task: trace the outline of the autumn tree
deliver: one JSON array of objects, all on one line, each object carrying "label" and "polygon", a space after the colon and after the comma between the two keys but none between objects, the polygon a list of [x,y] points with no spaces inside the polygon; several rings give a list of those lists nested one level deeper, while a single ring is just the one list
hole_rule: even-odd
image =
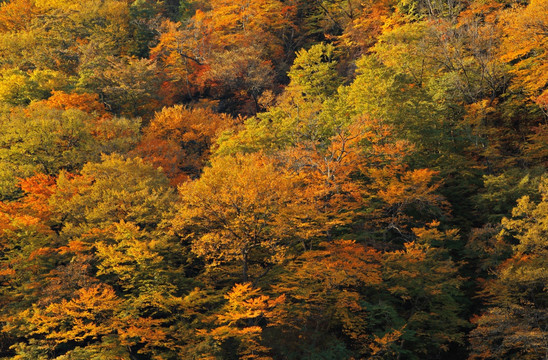
[{"label": "autumn tree", "polygon": [[61,110],[74,109],[80,110],[90,115],[90,119],[88,124],[90,133],[95,140],[99,152],[107,154],[115,153],[124,154],[128,153],[136,145],[140,138],[141,121],[137,118],[114,117],[106,109],[105,104],[99,101],[99,95],[88,93],[67,93],[60,91],[53,91],[52,96],[42,101],[36,101],[30,104],[30,108],[40,108],[44,106],[49,108]]},{"label": "autumn tree", "polygon": [[212,339],[215,344],[209,355],[216,355],[215,357],[225,358],[235,356],[242,359],[273,359],[269,355],[270,349],[263,344],[262,335],[264,323],[268,322],[267,326],[273,325],[280,320],[282,310],[280,308],[285,299],[284,294],[272,299],[266,295],[261,295],[261,289],[252,287],[250,283],[235,285],[225,297],[226,304],[214,318],[212,330],[198,329],[199,336]]},{"label": "autumn tree", "polygon": [[185,179],[198,177],[202,168],[209,157],[210,149],[219,133],[231,127],[235,121],[230,116],[223,114],[218,114],[207,108],[190,108],[182,106],[177,106],[169,108],[165,108],[155,114],[149,125],[143,130],[144,134],[142,139],[135,150],[135,152],[151,163],[162,168],[175,185]]},{"label": "autumn tree", "polygon": [[[246,114],[253,114],[260,111],[259,97],[265,90],[273,88],[274,80],[274,74],[271,61],[263,59],[259,56],[260,50],[253,47],[247,47],[242,49],[228,50],[213,56],[208,70],[204,78],[207,85],[212,87],[212,92],[214,96],[221,99],[233,96],[238,100],[238,112]],[[235,111],[227,107],[226,111]]]},{"label": "autumn tree", "polygon": [[201,178],[196,181],[180,185],[180,205],[174,225],[181,237],[190,240],[193,252],[206,260],[212,268],[228,264],[239,264],[241,278],[245,281],[259,278],[262,272],[267,272],[276,264],[282,262],[288,250],[299,238],[308,237],[314,234],[313,213],[294,196],[299,184],[298,179],[290,173],[276,167],[274,163],[259,155],[238,155],[234,157],[219,157],[212,160],[211,167],[205,168]]},{"label": "autumn tree", "polygon": [[[0,116],[1,137],[0,164],[1,192],[3,197],[12,196],[17,192],[15,186],[17,177],[23,178],[39,173],[51,175],[57,175],[59,171],[78,171],[86,162],[98,160],[101,153],[109,154],[114,152],[125,153],[137,142],[140,121],[123,118],[107,117],[99,117],[97,112],[86,113],[70,105],[53,105],[47,101],[35,103],[27,109],[15,108]],[[57,107],[66,107],[66,110],[57,109]]]},{"label": "autumn tree", "polygon": [[[299,53],[289,73],[291,82],[268,111],[246,121],[244,128],[237,134],[221,137],[218,154],[263,151],[276,158],[288,168],[300,174],[308,186],[299,194],[323,216],[324,231],[329,235],[331,228],[349,223],[354,218],[365,215],[370,228],[376,228],[372,233],[398,233],[397,237],[410,235],[411,227],[422,225],[447,213],[447,204],[437,191],[440,185],[436,178],[439,173],[429,169],[412,169],[406,163],[413,153],[413,144],[398,137],[398,128],[389,120],[368,116],[369,108],[361,107],[362,101],[354,97],[363,95],[357,85],[338,88],[340,80],[336,72],[336,62],[333,58],[333,46],[320,44]],[[357,209],[368,207],[361,215]],[[376,112],[380,116],[388,117],[386,113]]]},{"label": "autumn tree", "polygon": [[116,114],[132,117],[147,115],[159,108],[161,104],[158,98],[161,82],[161,78],[154,62],[147,59],[109,57],[102,60],[103,65],[99,67],[87,69],[81,72],[81,77],[79,83],[79,87],[99,94],[109,110]]},{"label": "autumn tree", "polygon": [[49,249],[56,244],[58,239],[51,227],[51,207],[48,202],[56,187],[54,177],[38,174],[20,181],[18,185],[24,195],[19,202],[0,202],[0,216],[1,220],[0,243],[2,258],[0,269],[3,284],[2,291],[3,304],[2,321],[4,321],[20,307],[39,300],[41,289],[39,285],[41,272],[51,270],[51,262],[41,256],[51,255]]},{"label": "autumn tree", "polygon": [[381,283],[380,268],[380,253],[354,241],[344,240],[320,243],[318,248],[304,253],[287,266],[278,283],[274,285],[272,291],[276,294],[285,294],[287,300],[282,306],[285,310],[279,324],[272,331],[270,339],[280,356],[291,358],[301,358],[307,354],[313,357],[327,357],[346,358],[352,355],[363,356],[370,353],[369,345],[375,342],[368,326],[368,312],[364,302],[368,291],[372,291]]},{"label": "autumn tree", "polygon": [[255,44],[266,51],[271,56],[280,54],[280,36],[284,29],[291,26],[290,20],[291,6],[288,6],[277,0],[262,0],[251,2],[239,0],[232,2],[224,0],[215,0],[210,2],[210,10],[201,14],[198,11],[197,16],[203,16],[203,21],[208,29],[207,35],[212,39],[208,40],[215,46],[228,49],[238,46],[247,46]]},{"label": "autumn tree", "polygon": [[17,69],[4,69],[0,74],[0,101],[13,105],[27,105],[34,100],[41,100],[49,97],[53,91],[65,89],[68,86],[69,82],[66,76],[58,71],[48,70],[35,70],[27,72]]},{"label": "autumn tree", "polygon": [[[92,0],[75,3],[59,1],[35,2],[22,13],[28,20],[24,25],[14,28],[15,32],[5,32],[1,34],[2,62],[8,64],[14,68],[30,69],[35,68],[56,70],[72,75],[76,73],[81,62],[86,62],[86,48],[92,47],[96,50],[95,57],[121,54],[131,41],[129,37],[129,11],[127,3],[115,0],[104,2]],[[16,2],[24,4],[25,0]]]},{"label": "autumn tree", "polygon": [[158,43],[150,49],[150,56],[160,67],[166,76],[167,80],[162,85],[162,93],[165,98],[174,101],[183,98],[195,98],[204,89],[203,73],[207,68],[205,58],[207,54],[204,44],[200,40],[201,33],[205,30],[200,21],[194,20],[185,27],[182,23],[165,20],[159,27]]},{"label": "autumn tree", "polygon": [[[51,218],[52,208],[49,202],[56,189],[55,178],[39,174],[21,181],[19,185],[24,195],[20,200],[1,204],[2,231],[0,235],[2,246],[2,259],[0,263],[2,287],[2,310],[0,316],[3,336],[8,342],[4,354],[14,355],[33,354],[44,354],[45,351],[33,346],[23,346],[22,339],[30,335],[26,323],[28,312],[33,305],[45,306],[73,294],[80,287],[95,283],[90,273],[90,256],[82,253],[82,247],[76,244],[59,249],[65,245],[57,235]],[[10,344],[12,351],[6,349]]]},{"label": "autumn tree", "polygon": [[152,230],[158,226],[162,218],[162,213],[167,212],[172,204],[173,194],[168,185],[167,180],[161,171],[147,164],[141,158],[125,158],[120,155],[115,154],[108,156],[104,155],[100,163],[87,163],[76,177],[67,173],[62,173],[57,182],[59,190],[52,200],[58,217],[62,219],[66,229],[63,231],[80,233],[95,228],[101,228],[123,220],[134,223],[142,229]]},{"label": "autumn tree", "polygon": [[356,3],[348,0],[350,11],[346,10],[347,19],[344,23],[344,32],[338,36],[338,42],[344,49],[348,49],[348,53],[346,57],[353,61],[357,57],[365,54],[370,47],[374,45],[380,35],[382,34],[383,28],[393,10],[394,1],[387,0],[375,1]]},{"label": "autumn tree", "polygon": [[545,92],[548,81],[546,74],[547,53],[546,48],[547,37],[545,31],[548,21],[546,2],[536,0],[530,2],[525,8],[516,6],[506,12],[503,16],[501,26],[504,35],[503,46],[501,50],[501,56],[502,60],[514,64],[511,71],[515,76],[513,83],[513,87],[523,87],[529,96],[540,101],[542,96]]},{"label": "autumn tree", "polygon": [[318,44],[307,50],[300,50],[288,74],[291,81],[284,91],[268,108],[266,112],[261,113],[247,121],[244,130],[228,139],[222,139],[218,153],[230,153],[236,151],[255,151],[259,150],[278,151],[305,141],[325,141],[335,134],[338,125],[341,118],[348,123],[349,119],[343,116],[319,116],[328,97],[334,94],[340,82],[335,69],[337,64],[334,55],[332,46],[324,44]]},{"label": "autumn tree", "polygon": [[[3,332],[20,340],[12,347],[19,357],[31,353],[62,352],[68,357],[83,357],[95,354],[118,354],[123,357],[138,354],[174,354],[177,350],[174,338],[165,332],[164,323],[176,321],[170,317],[182,303],[175,293],[181,283],[177,278],[179,264],[172,263],[173,258],[170,254],[179,250],[167,232],[158,228],[173,203],[174,195],[162,173],[139,159],[125,159],[118,155],[104,156],[102,163],[85,165],[79,176],[63,172],[53,185],[50,178],[44,176],[26,180],[21,184],[26,196],[19,202],[2,207],[2,218],[9,226],[8,232],[0,234],[6,242],[9,258],[2,261],[3,280],[10,286],[5,289],[6,306],[2,313]],[[17,219],[27,219],[25,227],[17,226]],[[16,294],[25,294],[25,302],[18,301]],[[23,338],[31,341],[32,345],[24,346]],[[28,249],[21,253],[21,248],[26,242]]]},{"label": "autumn tree", "polygon": [[[72,299],[51,304],[44,309],[39,309],[38,305],[33,308],[33,314],[28,321],[28,329],[31,335],[39,335],[43,334],[51,349],[69,342],[79,345],[65,353],[66,358],[80,358],[97,354],[113,356],[133,356],[131,347],[143,342],[153,346],[162,344],[165,340],[165,332],[157,327],[162,321],[149,318],[137,318],[131,319],[131,315],[123,315],[122,308],[125,304],[116,294],[113,288],[103,285],[93,285],[76,291]],[[147,353],[146,349],[140,349],[139,353]]]},{"label": "autumn tree", "polygon": [[90,131],[90,115],[75,109],[70,109],[66,111],[56,110],[45,107],[37,107],[27,112],[23,109],[15,109],[7,114],[3,114],[0,124],[1,132],[0,169],[0,175],[2,186],[2,197],[13,196],[17,177],[25,177],[32,176],[35,172],[54,175],[61,170],[73,171],[79,168],[87,161],[97,159],[100,151]]},{"label": "autumn tree", "polygon": [[34,14],[33,13],[36,9],[33,3],[27,0],[21,1],[13,1],[3,2],[0,6],[0,31],[4,32],[24,29],[28,23],[32,18]]},{"label": "autumn tree", "polygon": [[164,22],[158,45],[150,53],[161,61],[170,76],[183,85],[187,96],[193,97],[196,88],[220,100],[221,109],[236,113],[255,114],[259,109],[258,97],[266,89],[274,88],[274,69],[280,58],[284,58],[284,52],[282,38],[291,28],[292,7],[277,0],[246,1],[232,2],[221,0],[214,0],[197,10],[192,18],[187,21],[186,27],[181,24],[170,22]]},{"label": "autumn tree", "polygon": [[71,109],[77,109],[90,114],[94,113],[99,116],[103,116],[107,114],[107,112],[104,104],[99,101],[99,97],[97,94],[87,93],[68,93],[61,91],[52,91],[52,94],[46,99],[33,103],[32,106],[38,106],[42,104],[54,109],[64,110]]}]

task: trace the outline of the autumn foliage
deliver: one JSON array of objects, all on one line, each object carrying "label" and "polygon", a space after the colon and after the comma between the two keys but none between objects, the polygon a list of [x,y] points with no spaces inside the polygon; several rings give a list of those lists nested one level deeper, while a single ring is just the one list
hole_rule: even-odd
[{"label": "autumn foliage", "polygon": [[31,360],[321,359],[446,360],[545,359],[548,352],[547,242],[548,236],[548,1],[491,0],[447,1],[419,0],[0,0],[0,359]]}]

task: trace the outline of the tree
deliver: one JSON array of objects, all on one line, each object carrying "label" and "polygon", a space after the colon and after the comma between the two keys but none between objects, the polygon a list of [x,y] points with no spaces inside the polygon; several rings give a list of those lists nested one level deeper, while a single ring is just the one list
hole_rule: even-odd
[{"label": "tree", "polygon": [[[0,197],[14,197],[17,193],[16,185],[18,177],[25,178],[40,172],[49,175],[56,175],[62,170],[73,172],[79,170],[87,161],[97,161],[102,153],[108,154],[117,152],[126,153],[137,141],[140,121],[105,116],[99,117],[97,112],[86,113],[71,105],[53,105],[47,101],[33,103],[29,108],[14,108],[8,113],[0,115]],[[66,110],[55,109],[57,107],[66,107]]]},{"label": "tree", "polygon": [[128,4],[122,1],[112,0],[107,1],[87,0],[76,3],[63,0],[58,1],[34,2],[30,12],[25,13],[27,21],[24,27],[16,27],[14,32],[7,32],[0,35],[1,60],[12,68],[49,70],[55,70],[70,75],[75,75],[79,70],[79,66],[84,63],[89,63],[90,55],[86,50],[92,47],[95,51],[93,55],[94,59],[111,55],[119,55],[124,53],[132,41],[129,36],[129,26],[130,20]]},{"label": "tree", "polygon": [[[251,46],[239,49],[229,50],[213,55],[208,70],[203,79],[207,86],[211,87],[211,92],[217,97],[223,99],[234,97],[237,101],[237,113],[252,114],[260,111],[259,97],[265,90],[273,88],[274,80],[274,74],[271,61],[260,58],[260,50]],[[232,110],[227,103],[227,110]]]},{"label": "tree", "polygon": [[[141,343],[145,343],[150,346],[158,346],[165,342],[166,334],[159,327],[161,320],[143,317],[132,318],[132,315],[123,312],[124,302],[116,294],[113,288],[103,285],[93,285],[76,291],[70,300],[64,299],[57,303],[52,303],[44,309],[33,306],[32,316],[28,319],[28,330],[31,335],[43,335],[51,350],[66,343],[70,343],[80,345],[67,352],[66,358],[77,356],[81,357],[95,353],[122,356],[132,356],[131,347]],[[146,352],[147,348],[139,350],[141,353]]]},{"label": "tree", "polygon": [[93,138],[95,139],[98,152],[108,154],[114,153],[127,154],[138,143],[140,136],[140,127],[141,123],[140,119],[132,119],[115,117],[108,113],[104,104],[100,102],[98,94],[82,93],[67,93],[59,91],[53,91],[52,96],[45,100],[33,102],[30,106],[32,108],[40,108],[45,106],[49,108],[61,110],[74,109],[82,111],[91,115],[89,123],[89,130]]},{"label": "tree", "polygon": [[22,0],[18,1],[11,1],[0,3],[0,32],[4,32],[21,30],[25,28],[33,17],[33,12],[36,10],[34,4],[28,0]]},{"label": "tree", "polygon": [[299,89],[305,97],[317,98],[325,99],[333,95],[340,84],[340,80],[336,71],[336,61],[334,61],[334,46],[322,43],[313,46],[308,50],[302,49],[296,54],[296,58],[288,74],[291,81],[291,86]]},{"label": "tree", "polygon": [[203,16],[203,21],[209,30],[206,34],[211,38],[207,41],[217,47],[228,49],[244,46],[255,45],[260,49],[264,49],[269,56],[280,55],[280,34],[285,29],[291,26],[290,17],[292,8],[277,0],[261,0],[250,2],[243,0],[232,1],[222,0],[214,0],[209,3],[211,10],[202,14],[198,13],[194,17]]},{"label": "tree", "polygon": [[66,88],[69,82],[65,75],[57,71],[49,70],[36,70],[27,72],[17,69],[7,69],[0,72],[0,101],[8,103],[12,105],[28,105],[31,101],[45,99],[54,91]]},{"label": "tree", "polygon": [[110,57],[105,59],[108,63],[99,68],[87,69],[80,73],[79,87],[86,90],[99,94],[107,106],[109,110],[116,114],[133,117],[148,115],[161,106],[158,98],[161,82],[161,78],[154,61],[146,59]]},{"label": "tree", "polygon": [[539,185],[540,201],[535,201],[529,196],[521,197],[512,211],[512,218],[502,218],[502,231],[496,236],[514,244],[511,256],[496,269],[496,277],[486,284],[485,293],[489,306],[486,311],[474,320],[478,327],[469,334],[472,347],[471,359],[509,359],[517,357],[525,359],[537,359],[545,357],[548,347],[548,320],[546,288],[548,269],[546,244],[548,217],[548,180],[544,176]]},{"label": "tree", "polygon": [[352,60],[366,53],[369,48],[373,46],[382,32],[383,26],[390,18],[389,16],[393,10],[392,6],[394,2],[390,0],[385,0],[381,1],[375,1],[363,2],[359,4],[349,1],[351,11],[345,12],[352,16],[345,22],[346,24],[343,34],[339,36],[338,42],[348,51],[348,57]]},{"label": "tree", "polygon": [[464,280],[458,273],[458,264],[451,260],[448,250],[458,238],[456,230],[439,231],[439,222],[435,222],[426,227],[413,229],[416,239],[412,242],[406,243],[403,250],[388,252],[383,255],[382,270],[383,278],[382,287],[384,291],[380,296],[391,305],[397,315],[392,317],[387,317],[388,322],[382,325],[403,330],[400,339],[394,344],[398,358],[417,359],[424,357],[430,358],[439,357],[450,350],[451,346],[462,343],[467,322],[460,316],[464,306],[462,302],[463,295],[460,289]]},{"label": "tree", "polygon": [[277,0],[239,1],[214,0],[198,9],[184,27],[180,23],[164,22],[159,44],[151,51],[153,57],[159,59],[169,73],[184,89],[177,94],[177,89],[167,89],[175,96],[195,97],[195,91],[201,91],[220,100],[220,109],[235,113],[255,114],[259,109],[258,97],[266,89],[274,88],[274,68],[277,68],[277,60],[283,57],[283,35],[292,28],[291,19],[292,7]]},{"label": "tree", "polygon": [[99,116],[105,116],[107,112],[104,104],[99,101],[99,97],[97,94],[87,93],[68,93],[61,91],[52,91],[51,96],[41,101],[33,102],[31,106],[36,106],[45,105],[51,108],[60,110],[77,109],[90,114],[94,113]]},{"label": "tree", "polygon": [[119,154],[102,155],[102,161],[98,163],[89,163],[85,164],[79,175],[75,176],[65,172],[61,173],[57,182],[58,190],[51,201],[55,211],[55,216],[62,221],[63,231],[70,236],[82,235],[93,229],[104,229],[117,222],[124,221],[133,223],[141,229],[151,231],[155,229],[163,219],[163,215],[168,212],[173,204],[174,198],[173,190],[169,187],[168,180],[161,171],[146,163],[141,158],[125,158]]},{"label": "tree", "polygon": [[143,138],[134,151],[152,164],[161,168],[175,185],[186,179],[198,177],[210,154],[210,149],[219,133],[223,130],[229,129],[236,121],[226,114],[218,114],[207,108],[190,108],[183,106],[175,106],[170,108],[165,108],[155,114],[149,125],[143,131]]},{"label": "tree", "polygon": [[[331,47],[326,45],[318,45],[300,53],[289,73],[291,81],[275,105],[266,112],[246,121],[244,128],[237,134],[220,137],[219,154],[262,151],[279,160],[286,167],[302,176],[308,186],[299,194],[323,216],[324,231],[329,237],[332,229],[361,216],[367,219],[366,224],[376,232],[383,228],[385,235],[394,230],[403,238],[410,234],[411,227],[423,225],[447,213],[447,202],[436,192],[442,183],[437,181],[438,172],[429,169],[411,168],[405,163],[415,153],[409,141],[405,141],[392,121],[366,115],[374,105],[364,107],[363,90],[356,85],[373,86],[377,84],[362,84],[366,80],[360,78],[350,87],[341,87],[334,93],[338,82]],[[389,118],[388,113],[383,111],[374,112]],[[368,208],[361,212],[356,210],[364,207],[365,202]]]},{"label": "tree", "polygon": [[6,348],[11,345],[13,350],[23,357],[23,353],[39,358],[38,354],[46,353],[35,346],[23,346],[22,339],[31,337],[27,322],[30,308],[34,305],[43,307],[71,296],[83,286],[95,284],[95,280],[90,274],[90,256],[85,253],[85,248],[78,243],[65,243],[57,236],[52,219],[53,210],[49,202],[57,189],[54,177],[37,174],[39,175],[19,181],[23,196],[20,200],[7,203],[0,203],[0,215],[3,229],[0,233],[2,248],[2,258],[0,262],[2,308],[0,315],[3,335],[7,340],[4,355],[16,355]]},{"label": "tree", "polygon": [[79,176],[62,172],[54,182],[52,177],[39,176],[21,181],[21,187],[26,195],[19,201],[1,205],[0,220],[6,223],[6,231],[0,234],[6,257],[2,259],[0,277],[7,286],[1,289],[5,304],[0,314],[4,332],[14,339],[14,349],[18,356],[42,351],[61,352],[68,358],[84,358],[93,354],[131,357],[138,353],[159,356],[176,353],[175,340],[164,328],[178,320],[171,316],[180,310],[181,299],[174,295],[181,283],[177,259],[169,254],[179,250],[169,235],[158,227],[173,204],[174,195],[162,173],[138,159],[124,159],[119,155],[103,156],[103,162],[98,164],[86,163]]},{"label": "tree", "polygon": [[198,334],[203,337],[212,338],[217,345],[213,349],[221,359],[236,356],[241,359],[272,359],[269,355],[269,348],[261,343],[264,322],[276,323],[280,315],[280,307],[286,298],[283,294],[273,300],[268,296],[259,294],[261,289],[252,287],[251,283],[235,284],[230,292],[224,296],[227,302],[221,310],[215,317],[213,328],[209,330],[198,330]]},{"label": "tree", "polygon": [[167,20],[163,22],[159,28],[158,44],[150,49],[150,58],[156,61],[166,75],[168,81],[162,84],[165,97],[170,98],[175,101],[181,98],[193,98],[203,90],[204,82],[202,79],[203,73],[207,68],[205,59],[208,54],[203,43],[200,39],[205,28],[201,22],[197,21],[190,21],[186,28],[179,22],[174,22]]},{"label": "tree", "polygon": [[288,264],[280,279],[272,288],[273,294],[283,294],[287,297],[285,303],[281,305],[284,310],[281,318],[269,337],[280,357],[295,359],[307,356],[319,358],[348,358],[352,355],[361,356],[370,355],[370,345],[374,343],[373,336],[368,325],[369,314],[365,305],[368,292],[375,291],[381,282],[380,263],[380,253],[350,240],[336,240],[331,242],[320,243],[316,249],[305,252]]},{"label": "tree", "polygon": [[267,272],[274,265],[281,262],[289,248],[301,237],[308,237],[314,234],[313,213],[294,196],[299,186],[298,179],[282,169],[277,169],[273,163],[266,158],[259,155],[238,156],[232,157],[219,157],[212,160],[211,167],[205,168],[201,178],[195,181],[181,185],[179,189],[181,198],[178,213],[174,225],[180,235],[192,242],[192,251],[197,255],[207,260],[210,266],[215,267],[236,262],[240,264],[241,278],[245,281],[256,279],[261,276],[260,270]]},{"label": "tree", "polygon": [[324,108],[324,102],[330,96],[334,95],[340,80],[335,70],[336,64],[332,45],[318,44],[307,50],[300,50],[288,75],[291,81],[284,91],[266,111],[247,121],[243,130],[229,140],[224,138],[220,145],[219,153],[229,153],[235,151],[254,151],[261,150],[270,152],[285,149],[293,145],[308,141],[318,141],[325,142],[337,132],[337,126],[344,126],[351,122],[349,118],[334,111],[326,116],[319,116]]},{"label": "tree", "polygon": [[50,175],[55,175],[61,170],[73,171],[79,169],[85,162],[98,158],[100,149],[91,134],[91,116],[79,110],[71,109],[65,111],[55,110],[45,107],[36,107],[27,111],[23,109],[15,109],[9,114],[4,115],[0,120],[0,173],[1,193],[3,198],[12,197],[17,192],[15,186],[17,177],[28,177],[38,173],[44,173]]},{"label": "tree", "polygon": [[545,94],[548,81],[547,72],[548,60],[546,28],[548,24],[548,6],[544,0],[532,0],[524,7],[516,6],[503,14],[501,26],[504,36],[501,59],[513,65],[511,72],[516,76],[513,80],[513,86],[517,88],[523,87],[529,96],[536,98]]}]

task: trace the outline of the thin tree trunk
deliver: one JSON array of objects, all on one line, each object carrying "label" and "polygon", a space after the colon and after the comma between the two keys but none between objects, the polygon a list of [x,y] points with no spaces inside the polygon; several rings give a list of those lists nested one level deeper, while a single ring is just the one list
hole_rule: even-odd
[{"label": "thin tree trunk", "polygon": [[244,250],[242,254],[243,256],[243,261],[242,259],[243,265],[243,269],[242,274],[243,280],[244,282],[248,282],[248,254],[247,250]]}]

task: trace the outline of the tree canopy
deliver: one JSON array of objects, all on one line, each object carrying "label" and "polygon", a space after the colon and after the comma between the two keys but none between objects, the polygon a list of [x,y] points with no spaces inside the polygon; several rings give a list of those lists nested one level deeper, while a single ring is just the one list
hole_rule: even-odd
[{"label": "tree canopy", "polygon": [[548,235],[548,0],[372,0],[0,0],[0,359],[41,360],[311,359],[455,360],[546,359],[548,351],[547,243]]}]

